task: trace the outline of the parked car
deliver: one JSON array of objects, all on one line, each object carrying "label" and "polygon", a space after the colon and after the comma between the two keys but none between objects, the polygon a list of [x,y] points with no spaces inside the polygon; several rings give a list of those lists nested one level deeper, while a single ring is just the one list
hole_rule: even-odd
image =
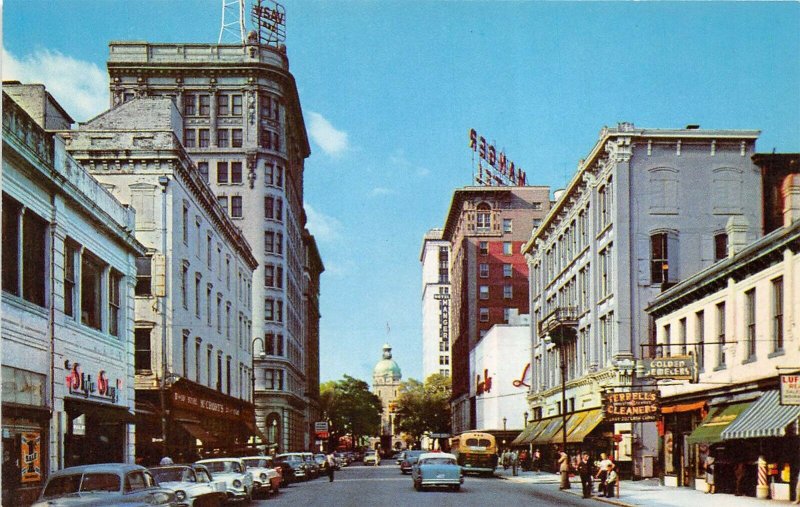
[{"label": "parked car", "polygon": [[405,452],[403,460],[400,464],[400,469],[402,474],[406,474],[411,473],[413,465],[415,464],[420,456],[425,453],[425,451],[417,450],[410,450]]},{"label": "parked car", "polygon": [[240,458],[214,458],[197,461],[197,463],[205,466],[212,475],[214,479],[225,481],[227,497],[229,501],[243,501],[248,503],[252,500],[253,488],[253,477],[251,473],[246,470],[246,466]]},{"label": "parked car", "polygon": [[274,462],[282,466],[287,465],[291,468],[291,472],[287,474],[285,466],[283,469],[284,473],[283,477],[287,484],[307,480],[308,478],[305,461],[301,453],[284,453],[276,456]]},{"label": "parked car", "polygon": [[308,452],[301,453],[306,464],[307,473],[310,479],[315,479],[319,477],[320,473],[320,468],[314,458],[312,453]]},{"label": "parked car", "polygon": [[69,467],[52,473],[43,489],[38,502],[33,507],[62,506],[94,506],[101,505],[110,507],[123,505],[127,507],[159,505],[177,507],[176,495],[169,489],[161,487],[148,470],[138,465],[113,463]]},{"label": "parked car", "polygon": [[254,488],[254,494],[278,494],[282,479],[282,472],[281,468],[275,468],[271,457],[261,456],[242,457],[246,465],[248,470],[253,474]]},{"label": "parked car", "polygon": [[188,465],[173,465],[160,467],[150,467],[150,471],[161,487],[169,489],[175,493],[178,507],[219,507],[227,500],[226,485],[224,480],[213,481],[210,474],[203,465],[192,466]]},{"label": "parked car", "polygon": [[405,451],[403,451],[396,453],[393,457],[393,459],[395,459],[397,465],[401,464],[405,456]]},{"label": "parked car", "polygon": [[348,466],[351,462],[351,460],[348,454],[349,453],[341,452],[335,452],[334,455],[340,467],[344,467]]},{"label": "parked car", "polygon": [[363,458],[363,464],[367,465],[380,466],[380,456],[378,452],[374,450],[366,452]]},{"label": "parked car", "polygon": [[462,469],[457,463],[455,455],[447,453],[435,452],[437,453],[427,453],[421,454],[412,469],[412,479],[414,487],[418,492],[426,487],[441,486],[447,487],[455,491],[459,490],[464,481]]}]

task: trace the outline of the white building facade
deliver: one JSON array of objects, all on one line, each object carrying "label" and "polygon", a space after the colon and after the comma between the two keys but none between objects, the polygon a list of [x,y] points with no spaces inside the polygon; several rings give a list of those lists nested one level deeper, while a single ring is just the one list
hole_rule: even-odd
[{"label": "white building facade", "polygon": [[235,221],[229,217],[181,145],[183,118],[169,98],[140,98],[124,103],[66,133],[71,154],[121,201],[137,209],[135,235],[147,248],[147,254],[137,259],[135,358],[137,401],[137,456],[150,463],[165,454],[194,456],[200,451],[241,446],[255,434],[252,398],[252,357],[251,353],[252,273],[258,264]]},{"label": "white building facade", "polygon": [[750,242],[761,235],[760,174],[751,159],[759,131],[702,130],[693,126],[677,130],[639,129],[627,122],[613,128],[604,128],[586,160],[582,160],[572,180],[524,248],[530,268],[533,380],[529,398],[530,411],[537,421],[523,440],[552,450],[564,440],[562,416],[567,415],[567,444],[595,453],[616,451],[623,476],[647,477],[654,473],[653,464],[658,452],[656,426],[653,422],[606,423],[601,407],[603,393],[629,391],[634,385],[634,358],[653,354],[654,329],[643,308],[663,290],[724,256],[728,238],[725,227],[732,216],[743,226],[741,232]]},{"label": "white building facade", "polygon": [[442,239],[442,229],[432,229],[425,234],[420,259],[422,267],[422,351],[423,381],[435,373],[450,377],[451,373],[450,336],[450,286],[449,273],[450,243]]},{"label": "white building facade", "polygon": [[[2,505],[34,502],[50,472],[72,465],[113,461],[134,462],[134,371],[133,367],[135,259],[146,251],[133,235],[134,211],[117,200],[68,155],[62,139],[44,129],[42,125],[68,126],[72,121],[42,86],[18,86],[14,93],[20,104],[3,91],[3,121],[2,350],[2,402],[3,450],[12,457],[3,463]],[[46,106],[38,111],[26,112],[32,102]]]}]

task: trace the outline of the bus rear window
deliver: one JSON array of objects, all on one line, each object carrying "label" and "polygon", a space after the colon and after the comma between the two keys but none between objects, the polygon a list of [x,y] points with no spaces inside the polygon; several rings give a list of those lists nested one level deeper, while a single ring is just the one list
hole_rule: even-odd
[{"label": "bus rear window", "polygon": [[486,439],[480,439],[479,438],[477,446],[489,447],[491,444],[490,440]]},{"label": "bus rear window", "polygon": [[469,446],[477,446],[479,445],[478,441],[479,442],[477,438],[468,438],[466,441],[466,445]]}]

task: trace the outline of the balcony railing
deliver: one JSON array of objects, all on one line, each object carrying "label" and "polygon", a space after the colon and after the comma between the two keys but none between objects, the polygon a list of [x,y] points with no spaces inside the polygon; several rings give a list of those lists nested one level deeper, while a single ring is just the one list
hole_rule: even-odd
[{"label": "balcony railing", "polygon": [[553,340],[560,341],[574,339],[576,335],[578,320],[578,307],[557,307],[538,322],[539,336],[550,335]]}]

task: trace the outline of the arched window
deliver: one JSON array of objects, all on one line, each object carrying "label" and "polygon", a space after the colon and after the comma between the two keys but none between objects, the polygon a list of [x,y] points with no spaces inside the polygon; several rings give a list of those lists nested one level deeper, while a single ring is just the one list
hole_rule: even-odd
[{"label": "arched window", "polygon": [[477,207],[476,224],[478,232],[486,232],[490,231],[491,213],[491,207],[486,203],[480,203]]}]

